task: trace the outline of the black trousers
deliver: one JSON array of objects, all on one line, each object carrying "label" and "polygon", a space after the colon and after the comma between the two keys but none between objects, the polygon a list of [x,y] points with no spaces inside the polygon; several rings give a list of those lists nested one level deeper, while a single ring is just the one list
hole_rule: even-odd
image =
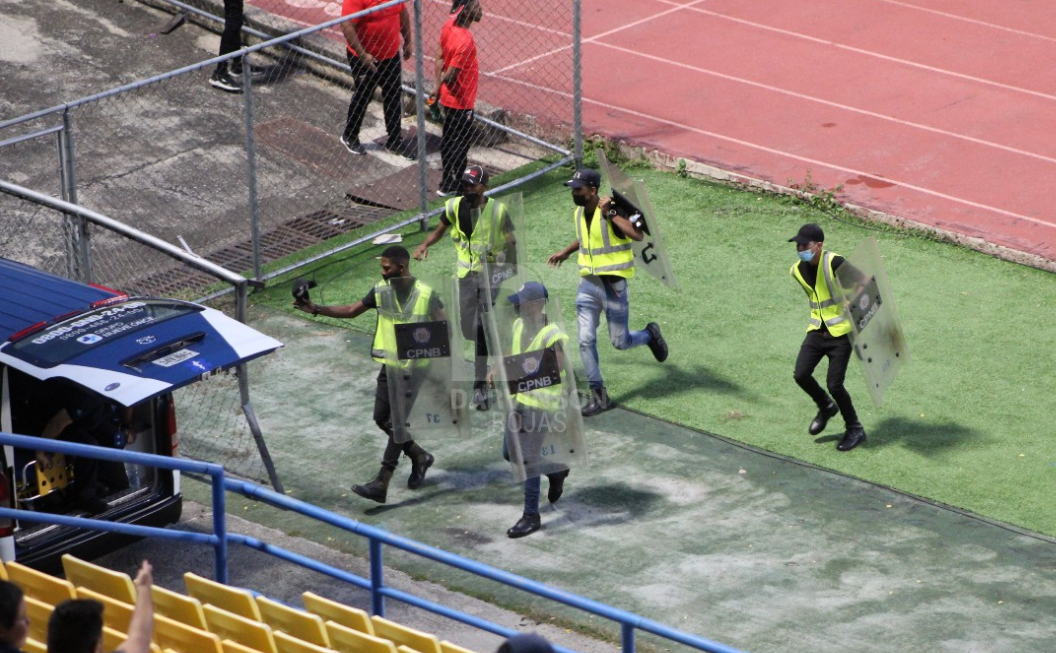
[{"label": "black trousers", "polygon": [[[75,482],[67,496],[71,499],[82,499],[99,497],[109,491],[117,491],[129,488],[129,482],[123,463],[78,456],[72,459],[73,471]],[[104,429],[92,431],[72,425],[62,431],[57,438],[62,441],[95,446],[114,447],[114,438],[113,433]]]},{"label": "black trousers", "polygon": [[845,375],[852,352],[852,347],[848,335],[833,337],[826,331],[815,330],[808,332],[801,346],[794,368],[794,380],[811,398],[820,409],[828,405],[830,397],[814,378],[813,373],[823,357],[828,357],[828,369],[826,383],[828,390],[839,409],[847,426],[858,425],[858,418],[850,396],[844,386]]},{"label": "black trousers", "polygon": [[444,115],[441,145],[441,154],[443,173],[440,189],[447,191],[454,191],[458,190],[461,177],[467,165],[467,158],[473,135],[474,109],[461,110],[444,107]]},{"label": "black trousers", "polygon": [[409,455],[419,447],[413,439],[402,443],[396,443],[394,439],[392,407],[390,401],[388,375],[385,365],[381,365],[376,382],[376,390],[373,417],[376,423],[387,436],[387,443],[382,458],[381,466],[392,471],[396,469],[401,452]]},{"label": "black trousers", "polygon": [[477,272],[469,272],[466,276],[459,279],[460,326],[464,339],[475,343],[474,380],[476,387],[484,386],[486,380],[488,351],[486,342],[484,320],[484,314],[494,303]]},{"label": "black trousers", "polygon": [[221,37],[219,55],[224,55],[241,49],[241,32],[244,20],[243,0],[224,0],[224,28]]},{"label": "black trousers", "polygon": [[364,65],[359,58],[346,50],[350,68],[355,81],[355,89],[348,108],[345,127],[343,134],[347,141],[353,142],[359,139],[359,133],[369,104],[377,87],[381,87],[384,120],[389,144],[396,144],[401,138],[401,118],[402,114],[401,97],[402,69],[399,55],[383,60],[375,61],[375,71]]}]

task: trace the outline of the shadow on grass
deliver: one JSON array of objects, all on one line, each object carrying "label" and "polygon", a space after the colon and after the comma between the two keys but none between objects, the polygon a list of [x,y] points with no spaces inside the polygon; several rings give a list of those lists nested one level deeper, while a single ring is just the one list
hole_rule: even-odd
[{"label": "shadow on grass", "polygon": [[[952,422],[947,422],[939,424],[913,420],[902,417],[886,418],[875,426],[868,429],[868,437],[867,446],[874,448],[890,446],[897,444],[922,455],[936,455],[961,446],[984,435],[978,431]],[[830,439],[837,439],[843,434],[839,434]]]},{"label": "shadow on grass", "polygon": [[629,399],[641,399],[664,398],[675,395],[703,390],[714,394],[740,394],[744,392],[743,387],[712,372],[702,365],[676,365],[666,364],[657,370],[659,374],[650,378],[645,378],[639,386],[629,389],[611,398],[618,402]]}]

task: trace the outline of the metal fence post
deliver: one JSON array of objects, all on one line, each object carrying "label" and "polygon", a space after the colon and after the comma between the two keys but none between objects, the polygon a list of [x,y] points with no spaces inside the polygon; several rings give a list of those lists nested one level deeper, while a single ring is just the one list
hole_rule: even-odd
[{"label": "metal fence post", "polygon": [[242,80],[246,133],[247,177],[251,224],[251,241],[253,264],[253,278],[260,282],[263,277],[260,235],[260,213],[257,192],[257,170],[255,161],[254,119],[252,77],[250,64],[243,48]]},{"label": "metal fence post", "polygon": [[[93,282],[90,253],[88,223],[83,217],[65,214],[64,221],[64,230],[66,237],[66,255],[67,277],[87,283]],[[76,169],[74,157],[73,134],[73,120],[68,108],[63,113],[63,127],[59,134],[59,153],[61,196],[63,200],[77,205]]]},{"label": "metal fence post", "polygon": [[622,653],[635,653],[636,646],[635,637],[635,628],[632,624],[625,622],[621,622]]},{"label": "metal fence post", "polygon": [[370,538],[368,547],[369,555],[371,594],[371,613],[384,618],[385,612],[385,604],[384,597],[380,591],[384,587],[383,574],[382,544],[377,538]]},{"label": "metal fence post", "polygon": [[572,50],[573,54],[573,119],[574,141],[573,152],[576,168],[581,167],[583,160],[582,99],[581,42],[581,0],[573,0]]},{"label": "metal fence post", "polygon": [[[428,219],[425,215],[428,209],[427,171],[425,109],[424,43],[422,41],[423,36],[421,0],[414,0],[414,39],[417,46],[415,56],[415,73],[417,132],[416,136],[418,157],[419,185],[419,198],[420,210],[423,215],[420,225],[422,231],[428,231]],[[438,93],[440,89],[434,89]]]},{"label": "metal fence post", "polygon": [[214,571],[217,582],[227,584],[228,580],[227,555],[226,508],[226,499],[223,468],[219,467],[217,471],[211,474],[213,518],[213,530],[217,540],[214,550]]}]

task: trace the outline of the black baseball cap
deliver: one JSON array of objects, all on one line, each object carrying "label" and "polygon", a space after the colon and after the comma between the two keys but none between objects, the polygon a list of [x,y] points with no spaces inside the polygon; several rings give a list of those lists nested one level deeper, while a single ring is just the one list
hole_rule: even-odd
[{"label": "black baseball cap", "polygon": [[795,237],[789,238],[788,242],[794,242],[801,245],[805,245],[811,242],[823,242],[825,238],[822,228],[818,225],[813,223],[809,223],[802,226]]},{"label": "black baseball cap", "polygon": [[487,185],[489,181],[489,176],[487,172],[482,166],[476,165],[471,165],[466,168],[460,180],[463,184],[483,184]]},{"label": "black baseball cap", "polygon": [[469,4],[472,0],[453,0],[452,6],[450,11],[451,15],[456,13],[463,7]]},{"label": "black baseball cap", "polygon": [[588,187],[599,188],[601,184],[601,175],[595,170],[587,168],[583,168],[577,170],[569,181],[565,182],[565,187],[576,188]]}]

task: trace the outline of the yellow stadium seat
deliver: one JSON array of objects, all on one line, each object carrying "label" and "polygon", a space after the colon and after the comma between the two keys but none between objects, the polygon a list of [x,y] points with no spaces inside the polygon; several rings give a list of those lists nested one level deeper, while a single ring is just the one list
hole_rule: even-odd
[{"label": "yellow stadium seat", "polygon": [[441,651],[444,653],[476,653],[476,652],[443,639],[440,643]]},{"label": "yellow stadium seat", "polygon": [[228,612],[257,621],[262,619],[254,596],[247,590],[233,587],[187,572],[184,576],[188,594],[198,599],[203,604],[210,604]]},{"label": "yellow stadium seat", "polygon": [[28,635],[39,642],[46,642],[47,638],[47,625],[54,607],[54,606],[35,599],[26,595],[24,598],[26,605],[29,622]]},{"label": "yellow stadium seat", "polygon": [[32,638],[27,638],[23,646],[24,653],[47,653],[47,649],[46,645]]},{"label": "yellow stadium seat", "polygon": [[207,603],[203,606],[208,630],[223,639],[228,639],[263,653],[277,653],[271,629],[267,624],[240,616]]},{"label": "yellow stadium seat", "polygon": [[76,587],[78,599],[91,599],[101,602],[104,606],[103,620],[105,625],[121,632],[128,632],[134,606],[83,587]]},{"label": "yellow stadium seat", "polygon": [[398,653],[421,653],[405,645],[399,645],[397,648]]},{"label": "yellow stadium seat", "polygon": [[280,631],[275,631],[273,634],[278,653],[335,653],[331,649],[313,644],[292,636]]},{"label": "yellow stadium seat", "polygon": [[377,616],[372,616],[375,635],[393,642],[398,646],[406,646],[420,653],[441,653],[439,639],[434,635],[413,629],[393,621]]},{"label": "yellow stadium seat", "polygon": [[[116,651],[127,641],[128,637],[126,633],[104,626],[103,633],[103,648],[107,651]],[[150,644],[151,653],[161,653],[161,648],[155,643]]]},{"label": "yellow stadium seat", "polygon": [[74,586],[69,582],[35,570],[15,562],[8,562],[6,566],[10,581],[15,583],[21,587],[25,595],[39,600],[53,607],[62,601],[76,598]]},{"label": "yellow stadium seat", "polygon": [[365,611],[331,600],[309,592],[304,592],[302,596],[305,606],[308,611],[319,616],[325,621],[332,621],[342,626],[363,632],[370,635],[374,634],[373,624]]},{"label": "yellow stadium seat", "polygon": [[170,649],[177,653],[223,653],[220,638],[214,634],[185,624],[167,617],[155,614],[154,642],[166,649]]},{"label": "yellow stadium seat", "polygon": [[338,653],[397,653],[395,645],[391,641],[370,635],[363,632],[342,626],[332,621],[327,621],[326,625],[331,644],[331,648]]},{"label": "yellow stadium seat", "polygon": [[65,554],[61,557],[66,579],[78,587],[82,587],[125,603],[134,605],[136,601],[136,591],[132,580],[128,574],[117,572],[95,564],[81,560],[69,554]]},{"label": "yellow stadium seat", "polygon": [[262,653],[254,649],[243,645],[229,639],[224,639],[221,643],[222,648],[224,653]]},{"label": "yellow stadium seat", "polygon": [[195,598],[154,585],[152,585],[152,597],[156,614],[164,616],[189,626],[203,630],[207,630],[204,614],[201,603]]},{"label": "yellow stadium seat", "polygon": [[1,563],[0,564],[0,580],[8,580],[8,576],[6,571],[6,567]]},{"label": "yellow stadium seat", "polygon": [[323,620],[317,615],[291,607],[264,597],[257,597],[257,604],[261,614],[261,620],[270,626],[273,630],[285,633],[308,643],[323,647],[329,647],[329,641]]}]

